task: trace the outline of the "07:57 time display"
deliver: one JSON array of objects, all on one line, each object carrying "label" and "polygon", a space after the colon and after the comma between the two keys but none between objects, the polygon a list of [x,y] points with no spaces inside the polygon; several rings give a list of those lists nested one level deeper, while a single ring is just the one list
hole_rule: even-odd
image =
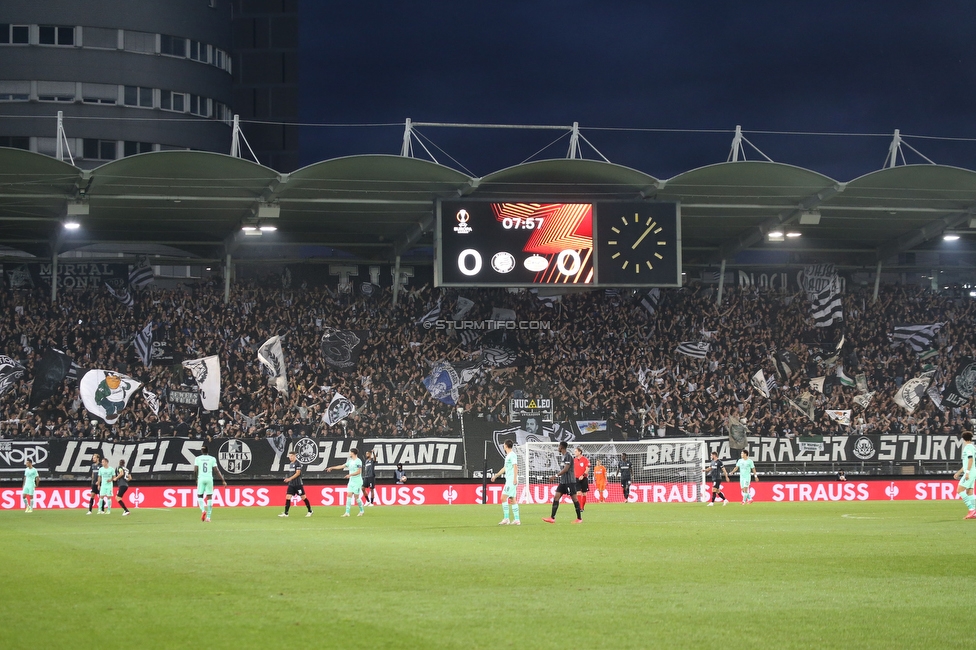
[{"label": "07:57 time display", "polygon": [[501,202],[472,200],[439,202],[438,282],[443,286],[490,285],[513,287],[549,284],[590,284],[594,283],[593,205],[589,203]]}]

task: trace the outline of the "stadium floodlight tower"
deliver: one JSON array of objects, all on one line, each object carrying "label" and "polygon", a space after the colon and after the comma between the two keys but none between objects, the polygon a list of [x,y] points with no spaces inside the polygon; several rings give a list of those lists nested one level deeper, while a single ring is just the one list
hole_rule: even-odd
[{"label": "stadium floodlight tower", "polygon": [[[578,446],[594,467],[599,460],[607,470],[606,502],[624,502],[624,496],[621,484],[619,465],[621,454],[626,454],[632,465],[629,502],[697,502],[706,500],[708,492],[703,471],[707,464],[707,444],[701,440],[674,438],[633,442],[604,441],[598,442],[567,442],[570,452]],[[553,498],[556,481],[555,476],[560,468],[557,442],[527,442],[521,446],[519,464],[520,503],[547,503]]]}]

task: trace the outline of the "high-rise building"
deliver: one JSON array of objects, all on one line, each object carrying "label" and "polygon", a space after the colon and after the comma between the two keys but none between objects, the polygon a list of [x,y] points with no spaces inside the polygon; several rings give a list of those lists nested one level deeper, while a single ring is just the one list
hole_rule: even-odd
[{"label": "high-rise building", "polygon": [[299,167],[299,126],[298,47],[299,35],[298,0],[233,0],[234,10],[233,24],[234,76],[233,107],[243,120],[252,120],[243,125],[243,132],[261,164],[283,172],[290,172]]},{"label": "high-rise building", "polygon": [[189,149],[230,152],[234,69],[231,29],[234,9],[230,0],[102,0],[83,2],[76,0],[3,0],[0,10],[0,146],[16,147],[54,156],[57,146],[57,112],[63,112],[66,147],[79,167],[90,168],[115,159],[144,152],[171,149]]}]

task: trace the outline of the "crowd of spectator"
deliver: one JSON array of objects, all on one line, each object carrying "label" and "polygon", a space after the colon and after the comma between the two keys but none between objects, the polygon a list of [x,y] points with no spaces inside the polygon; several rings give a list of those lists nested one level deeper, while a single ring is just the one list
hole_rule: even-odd
[{"label": "crowd of spectator", "polygon": [[[0,437],[96,437],[126,439],[173,435],[261,437],[270,435],[405,436],[450,435],[459,433],[457,408],[433,399],[422,382],[435,361],[463,362],[476,359],[486,342],[499,343],[499,335],[463,343],[454,331],[425,328],[417,321],[440,303],[442,319],[450,319],[460,296],[475,302],[464,320],[488,320],[495,308],[512,309],[520,320],[542,321],[542,329],[506,330],[502,344],[519,352],[518,367],[483,369],[460,392],[458,404],[466,415],[502,424],[509,423],[508,402],[514,396],[552,398],[557,421],[606,419],[629,435],[722,435],[732,417],[744,423],[753,435],[791,436],[806,433],[952,433],[971,427],[972,407],[940,409],[927,397],[912,414],[891,401],[898,386],[932,364],[939,387],[951,378],[961,357],[974,355],[975,300],[966,295],[947,295],[909,286],[883,286],[877,302],[867,290],[851,288],[844,295],[844,348],[835,364],[823,365],[830,351],[816,342],[805,295],[736,287],[726,288],[722,305],[716,305],[715,287],[697,285],[661,291],[653,315],[641,303],[642,291],[594,291],[566,294],[558,301],[544,301],[528,290],[406,288],[393,308],[391,288],[377,289],[370,295],[325,288],[282,289],[278,280],[238,283],[225,306],[222,283],[204,281],[165,290],[152,286],[137,293],[131,310],[104,290],[65,291],[53,305],[47,290],[4,290],[0,296],[0,352],[18,360],[29,372],[0,399]],[[137,395],[115,425],[107,425],[84,410],[76,381],[66,380],[59,393],[32,411],[27,407],[33,366],[49,346],[68,353],[82,369],[99,368],[131,375],[162,397],[158,417]],[[220,410],[209,412],[168,402],[169,391],[194,389],[194,380],[175,362],[145,368],[133,350],[133,335],[151,320],[156,341],[167,341],[185,360],[217,354],[221,365]],[[356,370],[341,373],[326,366],[319,342],[328,327],[369,332]],[[895,323],[946,323],[934,341],[939,355],[924,360],[908,346],[893,347],[889,336]],[[261,342],[281,334],[288,367],[288,393],[279,393],[255,356]],[[847,377],[863,374],[875,396],[865,410],[853,404],[857,388],[835,385],[828,396],[810,390],[810,377],[835,374],[839,366]],[[802,367],[791,376],[780,376],[768,400],[749,384],[757,369],[776,377],[772,353],[787,349],[798,355]],[[327,426],[322,417],[335,391],[354,402],[356,413],[339,425]],[[679,342],[707,342],[711,348],[702,360],[675,352]],[[789,403],[811,391],[817,411],[813,421]],[[823,409],[853,409],[850,428],[822,416]]]}]

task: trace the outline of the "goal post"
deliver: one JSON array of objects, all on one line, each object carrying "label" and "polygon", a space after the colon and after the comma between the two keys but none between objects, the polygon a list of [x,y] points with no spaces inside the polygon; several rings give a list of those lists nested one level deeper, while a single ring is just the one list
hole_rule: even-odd
[{"label": "goal post", "polygon": [[[620,466],[623,453],[631,464],[631,477],[628,502],[701,502],[707,492],[704,470],[707,464],[707,446],[704,441],[692,439],[660,439],[654,440],[619,442],[567,442],[571,455],[578,446],[590,462],[588,503],[594,503],[601,497],[609,502],[625,502]],[[556,475],[560,468],[557,442],[527,442],[519,447],[519,502],[524,503],[542,503],[551,502],[557,482]],[[594,471],[599,462],[605,468],[606,483],[598,497]]]}]

